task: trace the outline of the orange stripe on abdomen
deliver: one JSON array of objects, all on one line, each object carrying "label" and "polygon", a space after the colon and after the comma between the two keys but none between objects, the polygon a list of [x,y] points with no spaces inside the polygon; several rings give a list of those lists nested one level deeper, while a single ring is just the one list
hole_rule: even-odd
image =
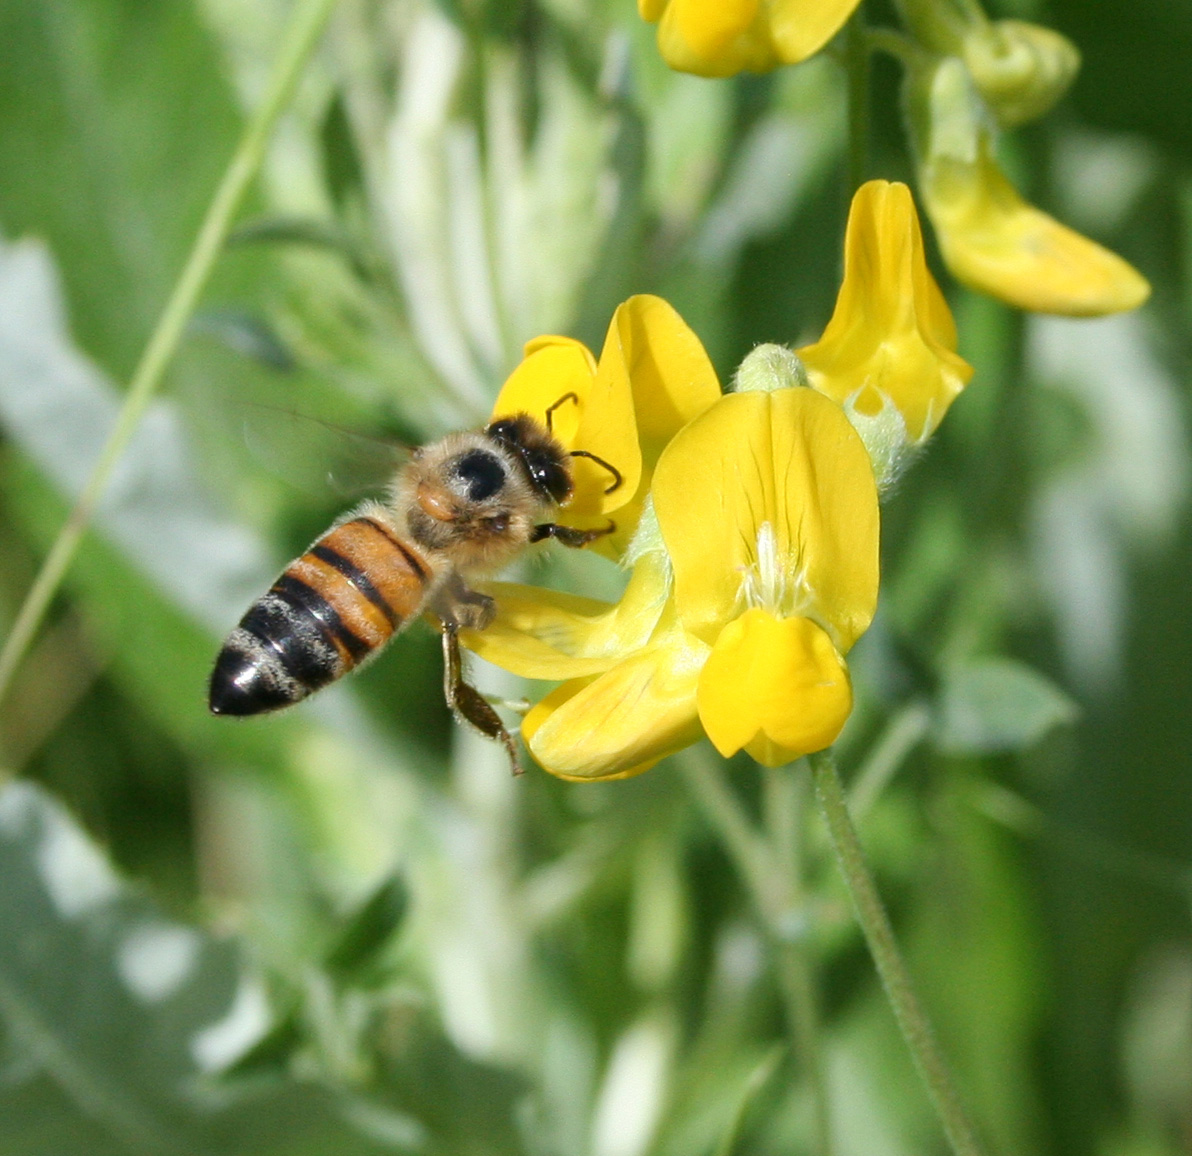
[{"label": "orange stripe on abdomen", "polygon": [[322,598],[337,619],[330,638],[339,654],[343,672],[357,665],[367,654],[388,641],[422,607],[429,579],[429,569],[419,554],[388,531],[382,524],[368,517],[358,518],[334,528],[287,568],[284,577],[310,588]]}]

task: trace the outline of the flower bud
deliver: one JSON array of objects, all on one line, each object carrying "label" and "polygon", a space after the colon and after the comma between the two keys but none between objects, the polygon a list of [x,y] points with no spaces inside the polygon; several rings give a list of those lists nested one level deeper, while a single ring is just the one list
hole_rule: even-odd
[{"label": "flower bud", "polygon": [[1067,92],[1080,66],[1080,52],[1066,37],[1046,27],[1015,20],[1001,20],[974,28],[964,38],[961,51],[975,85],[1002,127],[1013,127],[1040,118]]},{"label": "flower bud", "polygon": [[743,392],[755,390],[771,391],[778,389],[810,385],[807,370],[795,352],[783,346],[768,343],[756,346],[742,361],[736,372],[734,380],[734,392]]},{"label": "flower bud", "polygon": [[1049,28],[1018,20],[989,21],[977,7],[943,3],[938,0],[901,0],[900,7],[917,40],[934,53],[963,59],[980,94],[1002,127],[1012,127],[1035,119],[1047,112],[1066,93],[1080,66],[1080,52],[1067,38]]}]

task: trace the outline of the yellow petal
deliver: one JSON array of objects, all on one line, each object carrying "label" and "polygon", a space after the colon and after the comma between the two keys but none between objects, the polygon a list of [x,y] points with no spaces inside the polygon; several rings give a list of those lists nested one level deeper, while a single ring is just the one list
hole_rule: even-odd
[{"label": "yellow petal", "polygon": [[636,295],[617,308],[602,357],[609,355],[613,338],[629,373],[640,442],[648,465],[655,464],[663,448],[680,429],[722,396],[716,372],[699,338],[666,300],[652,295]]},{"label": "yellow petal", "polygon": [[548,771],[565,779],[585,781],[624,778],[642,772],[662,758],[698,740],[702,736],[696,709],[696,688],[708,648],[691,637],[673,632],[665,641],[623,661],[595,679],[566,683],[533,708],[523,724],[523,733],[532,756]]},{"label": "yellow petal", "polygon": [[789,64],[798,63],[819,51],[841,28],[858,5],[859,0],[772,0],[768,5],[770,33],[777,56],[782,63]]},{"label": "yellow petal", "polygon": [[545,335],[526,344],[524,359],[509,377],[498,396],[492,419],[524,411],[547,425],[566,448],[592,454],[615,467],[623,481],[611,494],[607,493],[613,478],[608,469],[585,456],[571,459],[575,490],[559,520],[570,525],[602,524],[602,515],[630,501],[640,480],[641,463],[631,385],[627,369],[615,359],[598,366],[585,346],[569,338]]},{"label": "yellow petal", "polygon": [[[571,460],[575,491],[558,521],[583,529],[606,525],[609,514],[615,512],[616,533],[595,543],[592,548],[616,559],[632,538],[648,487],[650,473],[659,453],[676,431],[721,396],[715,372],[697,336],[664,299],[641,294],[622,303],[613,314],[598,364],[584,345],[567,337],[543,336],[526,345],[524,358],[503,386],[493,410],[493,418],[524,411],[546,424],[549,415],[552,432],[567,449],[583,452]],[[621,480],[609,494],[614,478],[607,467],[585,455],[593,455],[617,469]]]},{"label": "yellow petal", "polygon": [[639,11],[646,20],[661,20],[657,41],[663,57],[672,68],[710,77],[727,76],[745,70],[763,73],[781,64],[796,64],[815,53],[838,31],[858,4],[858,0],[671,0],[664,5],[655,0],[639,0]]},{"label": "yellow petal", "polygon": [[1097,316],[1137,308],[1150,294],[1149,284],[1133,267],[1119,257],[1024,201],[997,166],[984,140],[975,164],[943,155],[924,167],[923,194],[946,263],[959,280],[1025,310],[1075,316]]},{"label": "yellow petal", "polygon": [[[586,406],[597,362],[585,345],[570,338],[558,336],[541,336],[526,344],[522,361],[505,382],[494,405],[491,420],[524,412],[546,425],[550,409],[551,431],[565,447],[574,448],[580,425],[580,416]],[[574,393],[578,401],[555,404],[569,393]]]},{"label": "yellow petal", "polygon": [[748,606],[762,606],[778,617],[809,616],[826,628],[840,651],[845,653],[873,618],[878,588],[878,501],[873,472],[864,446],[838,405],[811,389],[799,388],[728,395],[681,431],[662,454],[654,479],[653,493],[660,529],[674,567],[675,599],[683,627],[711,644],[726,624]]},{"label": "yellow petal", "polygon": [[971,367],[956,354],[957,336],[951,313],[926,264],[922,236],[910,191],[905,184],[873,180],[862,186],[853,198],[845,239],[844,276],[833,316],[819,342],[798,350],[813,386],[842,404],[849,404],[868,417],[880,412],[887,397],[904,417],[910,442],[917,445],[930,436],[973,372]]},{"label": "yellow petal", "polygon": [[700,674],[697,698],[700,719],[711,741],[725,758],[744,748],[764,765],[775,766],[829,746],[836,740],[852,708],[852,695],[847,670],[826,632],[805,618],[776,618],[761,610],[753,608],[724,628]]},{"label": "yellow petal", "polygon": [[[615,511],[616,532],[596,542],[592,548],[614,559],[621,557],[635,531],[658,457],[675,432],[721,397],[719,381],[702,343],[673,307],[659,296],[635,295],[618,307],[613,316],[601,355],[598,379],[609,381],[609,393],[621,397],[622,382],[629,382],[638,445],[637,474],[623,468],[624,482],[614,497],[621,499],[619,506],[607,498],[603,512]],[[617,430],[596,430],[597,408],[594,402],[583,430],[585,449],[594,444],[613,444],[617,439]],[[601,516],[576,517],[577,507],[573,502],[568,510],[568,522],[585,529],[605,523]],[[608,474],[582,459],[577,462],[577,477],[599,477],[607,487]]]},{"label": "yellow petal", "polygon": [[621,600],[615,605],[560,592],[508,583],[490,583],[483,589],[496,599],[497,617],[484,631],[462,631],[461,639],[467,647],[484,659],[523,677],[551,680],[569,679],[601,672],[629,654],[647,646],[666,605],[669,581],[663,554],[646,555],[637,562]]},{"label": "yellow petal", "polygon": [[703,57],[711,57],[722,54],[729,49],[737,38],[747,32],[758,16],[759,0],[672,0],[665,17],[677,35],[681,36],[692,52]]},{"label": "yellow petal", "polygon": [[709,77],[725,77],[744,70],[765,72],[780,63],[773,50],[758,0],[670,0],[661,18],[658,34],[659,49],[667,64],[674,69]]}]

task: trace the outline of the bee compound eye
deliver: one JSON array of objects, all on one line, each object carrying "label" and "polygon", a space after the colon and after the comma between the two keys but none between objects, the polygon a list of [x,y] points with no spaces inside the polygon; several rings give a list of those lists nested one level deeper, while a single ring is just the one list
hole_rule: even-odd
[{"label": "bee compound eye", "polygon": [[501,462],[497,456],[484,450],[475,449],[463,454],[456,463],[453,472],[463,485],[470,501],[482,501],[493,496],[503,487],[506,481],[506,474]]}]

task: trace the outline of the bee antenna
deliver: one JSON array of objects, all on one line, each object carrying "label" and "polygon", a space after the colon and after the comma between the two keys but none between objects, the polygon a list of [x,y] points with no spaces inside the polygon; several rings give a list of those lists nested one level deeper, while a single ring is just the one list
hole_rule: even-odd
[{"label": "bee antenna", "polygon": [[609,472],[613,478],[613,483],[603,491],[607,495],[614,492],[623,484],[623,477],[619,470],[610,463],[587,450],[571,450],[570,457],[582,457],[591,460]]},{"label": "bee antenna", "polygon": [[578,396],[575,392],[569,391],[560,397],[547,408],[545,412],[546,426],[548,433],[553,433],[552,426],[552,420],[554,411],[569,401],[579,404]]}]

